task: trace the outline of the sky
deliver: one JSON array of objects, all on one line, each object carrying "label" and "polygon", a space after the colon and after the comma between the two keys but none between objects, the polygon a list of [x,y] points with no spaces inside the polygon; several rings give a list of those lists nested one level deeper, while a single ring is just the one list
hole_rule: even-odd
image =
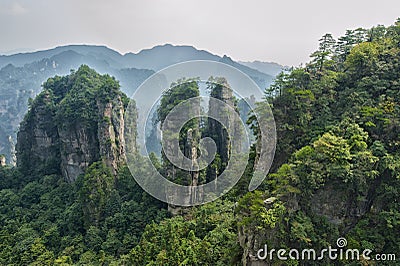
[{"label": "sky", "polygon": [[400,0],[337,0],[333,1],[313,0],[245,0],[89,0],[0,0],[0,53],[41,50],[67,44],[88,44],[105,45],[121,53],[132,52],[136,53],[143,49],[167,43],[178,45],[190,45],[221,56],[226,54],[235,60],[246,61],[256,60],[279,63],[283,65],[297,66],[308,61],[310,55],[318,46],[318,40],[324,33],[331,33],[336,37],[343,35],[347,29],[354,29],[358,27],[368,28],[379,24],[392,25],[400,15]]}]

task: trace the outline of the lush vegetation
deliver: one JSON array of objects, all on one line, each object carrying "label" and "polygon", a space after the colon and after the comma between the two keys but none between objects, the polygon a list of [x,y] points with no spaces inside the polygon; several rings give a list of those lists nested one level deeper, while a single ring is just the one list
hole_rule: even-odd
[{"label": "lush vegetation", "polygon": [[[369,29],[348,30],[345,35],[336,40],[328,33],[320,39],[319,49],[311,55],[312,60],[303,67],[295,68],[278,76],[274,84],[265,93],[272,106],[277,126],[278,145],[272,173],[268,177],[261,190],[242,197],[239,202],[240,225],[254,229],[258,235],[269,235],[262,239],[274,247],[313,248],[320,250],[335,242],[338,237],[345,236],[349,242],[348,248],[371,249],[378,253],[393,253],[399,256],[400,222],[399,188],[400,184],[399,130],[400,62],[400,20],[393,26],[387,27],[379,26]],[[305,262],[289,261],[288,265],[301,264]],[[355,262],[340,261],[334,264],[350,264]],[[394,266],[394,261],[386,264]],[[323,261],[325,265],[333,262]]]},{"label": "lush vegetation", "polygon": [[101,163],[95,163],[74,184],[67,183],[58,175],[45,176],[32,182],[24,183],[14,178],[24,179],[16,170],[5,168],[1,169],[2,186],[0,194],[1,218],[0,216],[1,232],[0,265],[43,265],[81,263],[101,264],[101,262],[110,262],[120,255],[127,253],[138,244],[143,230],[148,223],[160,221],[168,216],[165,206],[144,193],[132,178],[127,168],[122,168],[115,180],[109,169]]},{"label": "lush vegetation", "polygon": [[[21,173],[19,168],[0,167],[0,265],[242,265],[242,254],[254,253],[266,243],[275,248],[314,248],[318,250],[334,244],[339,236],[346,237],[349,248],[371,249],[376,253],[394,253],[400,258],[400,69],[400,19],[392,26],[350,30],[336,41],[329,33],[321,37],[319,49],[312,54],[310,63],[280,74],[273,85],[266,90],[266,102],[272,105],[277,127],[278,145],[272,171],[258,190],[246,193],[248,181],[252,174],[252,165],[258,158],[257,145],[252,146],[248,168],[239,183],[223,198],[203,206],[191,208],[183,215],[171,217],[165,205],[152,198],[137,185],[126,167],[121,167],[116,176],[101,162],[94,163],[73,183],[68,183],[58,174],[36,176],[32,178]],[[188,80],[184,85],[179,83],[166,93],[162,99],[157,118],[162,123],[168,111],[184,99],[199,95],[196,80]],[[91,119],[90,106],[74,103],[91,97],[90,91],[85,90],[85,84],[97,81],[88,74],[73,98],[65,98],[61,109],[57,110],[66,119],[77,117]],[[395,265],[396,262],[352,261],[333,261],[325,260],[314,265]],[[275,265],[313,265],[310,261],[275,261]],[[162,173],[168,164],[152,155],[152,159]],[[59,85],[64,79],[58,77],[48,81],[46,86],[51,87],[55,79]],[[52,86],[55,98],[65,92]],[[118,89],[105,83],[104,87],[108,93]],[[257,122],[249,120],[257,138]],[[192,121],[186,126],[196,128],[198,121]],[[102,98],[111,97],[107,92]],[[183,179],[174,181],[186,183]]]}]

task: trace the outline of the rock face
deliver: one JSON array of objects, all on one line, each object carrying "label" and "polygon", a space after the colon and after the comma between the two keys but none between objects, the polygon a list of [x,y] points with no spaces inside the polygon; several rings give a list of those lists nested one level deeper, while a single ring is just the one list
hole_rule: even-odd
[{"label": "rock face", "polygon": [[209,88],[211,92],[210,96],[220,101],[210,101],[208,113],[208,117],[215,117],[219,119],[219,122],[212,118],[208,119],[207,136],[212,138],[216,143],[217,151],[220,161],[215,160],[211,166],[207,170],[207,181],[214,180],[219,174],[223,172],[229,161],[232,149],[241,150],[241,143],[237,140],[233,146],[230,142],[234,139],[240,139],[240,126],[229,108],[236,109],[238,112],[233,92],[225,78],[213,78],[215,79],[210,79]]},{"label": "rock face", "polygon": [[[208,126],[210,135],[214,137],[216,141],[218,152],[217,152],[221,157],[221,161],[227,162],[230,152],[229,141],[229,137],[228,132],[221,123],[231,126],[234,121],[226,107],[221,105],[213,102],[209,104],[209,117],[218,117],[222,121],[217,121],[213,119],[208,119]],[[234,108],[235,107],[234,98],[232,90],[227,82],[224,78],[220,78],[213,81],[214,83],[210,84],[211,92],[211,97],[218,99],[230,106]]]},{"label": "rock face", "polygon": [[[167,189],[166,194],[171,200],[180,197],[188,206],[202,197],[202,193],[194,193],[194,188],[203,182],[200,175],[199,166],[197,161],[200,136],[199,116],[200,112],[200,100],[189,101],[190,105],[186,101],[192,98],[198,97],[200,93],[197,81],[192,79],[182,79],[171,85],[170,89],[166,91],[161,100],[161,103],[157,111],[157,119],[160,123],[163,130],[162,134],[163,148],[161,152],[163,164],[163,175],[169,180],[177,184],[187,186],[187,193],[181,195],[175,188]],[[173,214],[184,213],[187,209],[169,204],[168,208]],[[189,107],[177,112],[173,110],[176,107],[182,104],[180,108],[184,106]]]},{"label": "rock face", "polygon": [[264,244],[268,238],[268,235],[257,232],[257,233],[251,230],[247,230],[250,228],[239,227],[239,242],[243,250],[242,261],[241,260],[242,265],[247,266],[269,266],[268,262],[257,259],[257,251],[265,246]]},{"label": "rock face", "polygon": [[0,155],[0,166],[2,167],[6,166],[6,159],[4,155]]},{"label": "rock face", "polygon": [[[312,212],[327,219],[331,223],[342,228],[345,231],[352,226],[364,215],[370,210],[370,199],[368,199],[367,191],[363,195],[359,195],[356,199],[354,194],[346,191],[338,184],[331,182],[326,184],[324,188],[317,191],[311,200],[313,203],[311,207]],[[373,188],[371,184],[371,189]]]},{"label": "rock face", "polygon": [[101,160],[116,173],[118,166],[125,161],[125,145],[124,134],[125,130],[124,117],[124,112],[126,96],[120,91],[118,82],[106,75],[102,76],[83,65],[78,71],[66,77],[50,79],[44,84],[44,90],[34,101],[30,110],[22,123],[18,134],[17,151],[17,164],[27,173],[51,174],[55,173],[62,174],[67,181],[72,182],[92,163]]},{"label": "rock face", "polygon": [[[277,249],[281,248],[284,242],[281,238],[282,230],[279,226],[269,226],[264,224],[261,226],[258,224],[253,222],[248,224],[238,226],[238,237],[240,245],[243,250],[241,262],[243,266],[262,266],[283,265],[278,262],[269,260],[269,257],[263,260],[258,257],[258,251],[265,248],[266,243],[269,251],[273,248]],[[285,206],[290,214],[299,210],[298,199],[295,194],[289,194],[284,197]],[[262,201],[263,208],[266,212],[273,211],[274,203],[278,198],[271,197]],[[238,216],[238,221],[249,214],[248,208],[242,210]],[[287,242],[289,239],[285,239]]]},{"label": "rock face", "polygon": [[98,119],[97,124],[92,127],[83,127],[78,124],[72,125],[69,127],[60,127],[59,132],[61,151],[61,170],[64,177],[70,181],[74,181],[78,175],[83,173],[86,168],[92,163],[101,159],[116,173],[118,167],[124,160],[125,152],[124,129],[124,107],[119,95],[117,98],[105,103],[97,100],[96,105],[98,113]]},{"label": "rock face", "polygon": [[[350,193],[345,191],[342,185],[335,182],[328,182],[321,189],[316,190],[310,201],[309,215],[313,217],[320,217],[333,227],[337,229],[341,236],[356,225],[359,220],[371,210],[370,202],[367,193],[357,199]],[[251,266],[264,266],[277,265],[276,263],[267,259],[263,261],[257,257],[258,250],[263,249],[267,242],[270,248],[278,248],[287,245],[293,245],[289,248],[300,248],[294,242],[290,242],[290,237],[283,239],[279,239],[279,228],[269,228],[265,227],[261,228],[254,224],[239,227],[239,241],[243,250],[242,259],[242,265]],[[288,213],[294,213],[298,211],[303,211],[307,206],[302,206],[301,197],[290,193],[280,199],[284,202]],[[263,201],[266,212],[271,208],[271,200],[276,198],[270,198]],[[377,186],[377,184],[372,183],[370,189]],[[240,215],[244,215],[242,212]]]},{"label": "rock face", "polygon": [[50,91],[45,91],[33,102],[30,110],[21,124],[16,148],[18,152],[18,164],[25,173],[32,174],[42,171],[42,169],[46,169],[46,173],[51,174],[58,173],[60,158],[60,151],[59,147],[60,139],[58,133],[57,127],[54,120],[55,116],[55,109],[53,103],[53,98]]}]

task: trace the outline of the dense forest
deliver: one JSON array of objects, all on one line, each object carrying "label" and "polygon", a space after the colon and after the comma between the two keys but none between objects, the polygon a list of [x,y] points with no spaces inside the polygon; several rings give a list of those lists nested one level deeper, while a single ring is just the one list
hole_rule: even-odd
[{"label": "dense forest", "polygon": [[[247,187],[260,154],[257,143],[260,139],[257,121],[250,113],[248,121],[256,141],[252,146],[246,171],[236,186],[220,199],[204,205],[177,211],[151,197],[136,183],[124,162],[123,113],[129,99],[120,91],[118,81],[108,75],[100,75],[85,65],[65,76],[51,78],[43,84],[43,91],[31,102],[18,134],[16,167],[0,166],[0,265],[399,265],[400,254],[400,19],[394,25],[351,30],[336,40],[329,34],[324,35],[308,63],[281,73],[265,92],[265,99],[257,108],[270,104],[275,118],[278,139],[275,158],[270,173],[258,189],[248,193]],[[211,120],[199,128],[199,121],[193,119],[182,132],[181,148],[188,157],[194,149],[188,149],[200,135],[213,137],[218,143],[218,156],[208,168],[195,174],[174,172],[163,154],[159,158],[154,154],[150,155],[154,166],[174,182],[184,184],[193,182],[194,175],[198,184],[212,180],[218,172],[223,171],[229,156],[224,138],[224,130],[215,126]],[[347,239],[347,248],[370,249],[376,254],[395,254],[397,261],[323,259],[319,261],[274,258],[260,261],[256,252],[266,245],[273,248],[322,249],[335,244],[339,236]],[[170,109],[184,99],[199,95],[197,80],[188,76],[186,82],[173,85],[163,96],[155,120],[161,123]],[[210,85],[211,95],[221,98],[221,87]],[[239,111],[240,106],[232,93],[226,100]],[[194,132],[193,143],[185,143],[189,127]],[[145,175],[145,162],[142,167],[134,170]]]}]

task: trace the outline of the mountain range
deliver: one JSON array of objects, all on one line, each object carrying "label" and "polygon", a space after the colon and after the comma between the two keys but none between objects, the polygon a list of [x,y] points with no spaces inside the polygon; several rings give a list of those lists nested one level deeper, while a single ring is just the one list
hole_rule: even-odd
[{"label": "mountain range", "polygon": [[[8,55],[0,55],[0,69],[8,64],[11,64],[17,67],[23,67],[24,65],[45,59],[57,59],[59,64],[71,63],[78,58],[93,64],[97,64],[97,68],[106,66],[117,69],[126,68],[148,69],[156,71],[166,67],[170,65],[189,60],[209,60],[223,62],[232,65],[236,67],[250,76],[259,77],[270,78],[280,72],[282,66],[276,63],[256,61],[251,62],[235,61],[225,55],[221,57],[204,50],[199,50],[192,46],[176,46],[169,44],[155,46],[150,49],[144,49],[137,53],[130,53],[122,54],[105,46],[85,45],[68,45],[40,51],[23,53],[19,53]],[[64,61],[67,56],[73,56],[68,60]]]}]

